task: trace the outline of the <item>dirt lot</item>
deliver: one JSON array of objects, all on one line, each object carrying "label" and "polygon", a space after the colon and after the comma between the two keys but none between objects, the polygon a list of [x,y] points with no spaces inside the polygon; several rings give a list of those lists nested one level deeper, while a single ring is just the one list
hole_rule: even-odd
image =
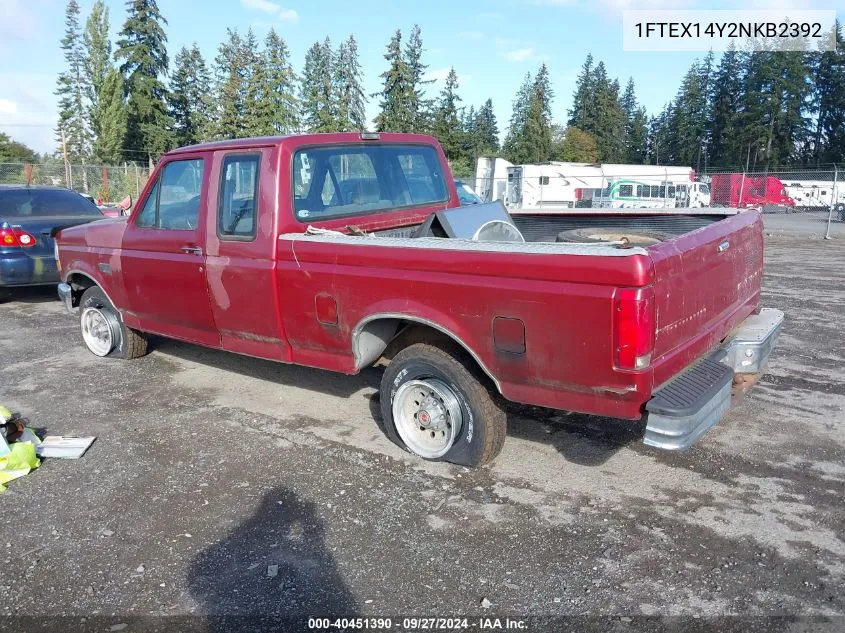
[{"label": "dirt lot", "polygon": [[[52,433],[97,435],[98,440],[81,461],[49,460],[0,496],[0,615],[101,615],[94,630],[132,630],[169,619],[131,620],[139,616],[262,614],[288,618],[288,628],[306,629],[308,616],[614,616],[614,626],[641,615],[845,615],[845,427],[843,239],[821,240],[812,217],[768,223],[764,303],[785,310],[788,320],[766,376],[747,399],[686,454],[661,453],[643,446],[637,424],[512,407],[505,450],[492,466],[475,471],[413,459],[386,440],[376,428],[378,370],[345,377],[156,340],[153,354],[134,362],[101,361],[84,350],[75,324],[49,291],[27,292],[0,306],[0,400]],[[795,627],[787,620],[764,621],[767,630]],[[4,617],[0,621],[23,631],[21,621]]]}]

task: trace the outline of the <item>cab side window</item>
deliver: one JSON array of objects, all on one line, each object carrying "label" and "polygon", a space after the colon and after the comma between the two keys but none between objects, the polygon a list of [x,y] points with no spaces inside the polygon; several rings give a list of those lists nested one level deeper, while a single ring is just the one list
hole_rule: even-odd
[{"label": "cab side window", "polygon": [[136,226],[168,230],[192,230],[196,228],[198,221],[200,197],[202,190],[204,159],[171,161],[163,169],[135,222]]},{"label": "cab side window", "polygon": [[218,202],[217,232],[220,239],[254,239],[256,232],[256,222],[258,193],[259,155],[249,155],[227,156],[224,160],[221,173],[220,196]]}]

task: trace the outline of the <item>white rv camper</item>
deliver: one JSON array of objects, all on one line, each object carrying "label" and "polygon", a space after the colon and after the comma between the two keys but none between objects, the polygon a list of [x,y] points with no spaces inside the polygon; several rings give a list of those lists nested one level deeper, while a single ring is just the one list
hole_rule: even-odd
[{"label": "white rv camper", "polygon": [[509,167],[513,164],[503,158],[495,157],[478,157],[475,174],[475,192],[486,202],[491,202],[497,200],[505,200]]},{"label": "white rv camper", "polygon": [[709,191],[705,197],[706,187],[693,187],[694,172],[691,168],[666,166],[550,162],[540,164],[512,166],[508,168],[505,202],[510,209],[539,211],[578,207],[591,207],[593,195],[598,195],[612,183],[623,179],[635,181],[643,185],[659,185],[668,183],[674,186],[678,199],[670,206],[709,206]]},{"label": "white rv camper", "polygon": [[845,203],[845,182],[834,182],[830,180],[809,180],[795,181],[782,177],[787,194],[794,199],[797,207],[814,208],[829,208],[839,203]]}]

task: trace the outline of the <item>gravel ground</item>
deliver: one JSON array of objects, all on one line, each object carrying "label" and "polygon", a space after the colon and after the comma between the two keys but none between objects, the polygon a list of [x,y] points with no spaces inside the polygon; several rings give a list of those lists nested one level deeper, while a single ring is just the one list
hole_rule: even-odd
[{"label": "gravel ground", "polygon": [[[505,449],[492,466],[474,470],[416,460],[387,441],[376,427],[378,371],[372,368],[353,378],[232,355],[158,339],[150,356],[133,362],[101,361],[84,350],[75,324],[48,290],[21,292],[0,307],[0,401],[51,433],[97,435],[95,445],[78,461],[46,460],[40,469],[16,482],[0,498],[0,628],[33,629],[36,622],[7,616],[88,616],[92,630],[150,630],[155,627],[228,631],[254,621],[179,619],[174,616],[272,616],[284,622],[284,630],[306,629],[308,616],[464,616],[477,629],[483,617],[591,616],[606,630],[704,622],[714,616],[747,616],[742,629],[793,630],[808,624],[779,616],[814,616],[814,626],[845,627],[845,493],[843,275],[843,240],[825,240],[805,226],[812,218],[767,220],[765,304],[785,310],[788,319],[767,373],[750,395],[686,454],[661,453],[642,445],[639,425],[513,406]],[[685,616],[677,619],[643,620],[643,616]],[[532,630],[553,630],[535,619]]]}]

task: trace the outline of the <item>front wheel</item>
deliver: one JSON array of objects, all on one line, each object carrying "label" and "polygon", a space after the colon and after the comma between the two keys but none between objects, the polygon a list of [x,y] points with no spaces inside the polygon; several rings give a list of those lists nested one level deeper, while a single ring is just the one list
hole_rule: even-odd
[{"label": "front wheel", "polygon": [[484,464],[495,458],[502,448],[506,434],[506,415],[500,404],[500,398],[488,385],[488,381],[468,355],[458,347],[447,349],[426,343],[418,343],[405,348],[396,355],[386,369],[381,382],[380,395],[385,434],[395,443],[426,460],[444,461],[472,467]]},{"label": "front wheel", "polygon": [[125,326],[118,313],[105,294],[99,287],[93,286],[85,291],[81,298],[79,306],[80,326],[83,341],[90,352],[97,356],[130,359],[141,357],[147,353],[147,339],[143,334]]}]

